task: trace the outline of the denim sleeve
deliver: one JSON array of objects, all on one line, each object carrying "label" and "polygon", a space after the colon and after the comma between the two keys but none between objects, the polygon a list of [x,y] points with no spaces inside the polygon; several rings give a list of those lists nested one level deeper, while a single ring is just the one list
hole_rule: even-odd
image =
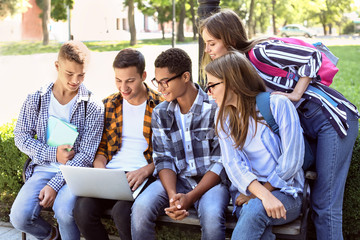
[{"label": "denim sleeve", "polygon": [[250,171],[250,167],[249,161],[244,153],[234,148],[233,142],[230,137],[228,137],[226,133],[218,129],[220,141],[222,156],[222,161],[227,174],[231,182],[235,187],[240,192],[246,195],[252,194],[247,189],[251,182],[257,179],[256,175]]},{"label": "denim sleeve", "polygon": [[288,187],[289,183],[298,172],[298,171],[302,171],[302,167],[304,159],[304,142],[302,130],[296,109],[289,99],[283,96],[277,95],[272,95],[270,99],[271,101],[271,109],[275,119],[279,127],[279,131],[281,142],[281,154],[277,160],[277,165],[273,172],[272,171],[268,177],[268,182],[270,182],[272,186],[280,189]]}]

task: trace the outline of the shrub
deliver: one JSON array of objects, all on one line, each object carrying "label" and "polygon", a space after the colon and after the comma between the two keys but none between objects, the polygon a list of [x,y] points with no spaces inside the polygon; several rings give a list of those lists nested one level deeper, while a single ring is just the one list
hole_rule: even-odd
[{"label": "shrub", "polygon": [[0,127],[0,190],[1,188],[0,200],[5,198],[8,199],[14,198],[20,189],[23,183],[22,178],[22,171],[24,163],[27,158],[27,156],[18,150],[14,143],[14,136],[13,132],[15,125],[15,119],[10,123],[8,123]]}]

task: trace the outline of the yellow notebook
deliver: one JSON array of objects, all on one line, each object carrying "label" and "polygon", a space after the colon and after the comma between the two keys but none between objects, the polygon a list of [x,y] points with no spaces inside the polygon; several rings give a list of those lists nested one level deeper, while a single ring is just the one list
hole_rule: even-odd
[{"label": "yellow notebook", "polygon": [[77,127],[74,125],[66,122],[58,118],[51,116],[50,116],[48,121],[47,134],[47,144],[50,146],[69,145],[73,145],[79,133],[77,131]]}]

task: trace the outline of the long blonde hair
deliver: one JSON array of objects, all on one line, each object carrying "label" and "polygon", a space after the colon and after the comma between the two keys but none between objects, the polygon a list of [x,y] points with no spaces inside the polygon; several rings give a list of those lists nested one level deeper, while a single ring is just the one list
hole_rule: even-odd
[{"label": "long blonde hair", "polygon": [[[220,107],[218,116],[216,120],[216,131],[220,125],[220,127],[225,133],[224,123],[227,118],[229,118],[229,132],[235,143],[235,147],[241,150],[245,143],[250,122],[250,118],[254,118],[255,122],[260,122],[263,118],[258,117],[256,109],[256,96],[261,92],[265,92],[266,90],[265,84],[249,61],[244,55],[237,51],[230,51],[230,52],[221,57],[218,58],[208,64],[205,68],[205,72],[223,81],[225,88],[224,96]],[[227,99],[231,90],[235,94],[231,94],[237,96],[236,106],[226,105]]]},{"label": "long blonde hair", "polygon": [[[242,53],[246,53],[250,50],[257,44],[266,40],[265,38],[260,38],[252,40],[249,40],[246,31],[245,27],[240,18],[234,11],[230,10],[222,10],[222,11],[215,13],[201,22],[199,28],[201,35],[205,28],[213,38],[222,40],[224,45],[228,51],[233,50],[237,50]],[[205,67],[211,60],[208,54],[204,53],[202,57],[201,64],[202,71]]]}]

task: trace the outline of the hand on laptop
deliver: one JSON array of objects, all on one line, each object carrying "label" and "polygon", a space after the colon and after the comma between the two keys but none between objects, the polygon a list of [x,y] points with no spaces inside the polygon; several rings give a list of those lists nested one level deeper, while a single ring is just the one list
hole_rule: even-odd
[{"label": "hand on laptop", "polygon": [[[57,161],[60,163],[65,164],[74,157],[75,153],[71,145],[61,145],[57,147],[56,156]],[[68,149],[71,149],[69,152]]]},{"label": "hand on laptop", "polygon": [[127,172],[126,175],[129,185],[132,191],[135,191],[144,181],[149,175],[147,171],[147,170],[143,167],[139,169],[134,171]]}]

